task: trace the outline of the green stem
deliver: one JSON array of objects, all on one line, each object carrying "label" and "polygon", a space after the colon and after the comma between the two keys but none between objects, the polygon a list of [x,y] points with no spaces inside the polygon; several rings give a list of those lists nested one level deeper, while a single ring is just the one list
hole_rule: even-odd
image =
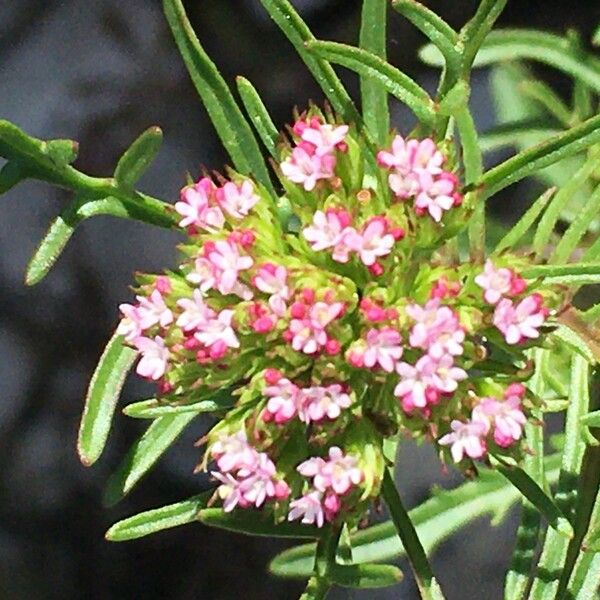
[{"label": "green stem", "polygon": [[329,590],[329,585],[327,581],[317,576],[312,576],[309,580],[307,585],[303,593],[300,598],[300,600],[324,600]]},{"label": "green stem", "polygon": [[342,526],[334,526],[329,529],[324,531],[317,544],[315,559],[314,574],[309,580],[306,588],[300,600],[320,600],[325,598],[328,592],[330,586],[329,573],[331,565],[335,564],[337,548],[342,531]]},{"label": "green stem", "polygon": [[390,472],[386,469],[383,480],[382,489],[383,497],[388,507],[394,524],[405,549],[419,590],[423,600],[443,600],[444,596],[435,578],[424,549],[418,536],[415,528],[401,500]]}]

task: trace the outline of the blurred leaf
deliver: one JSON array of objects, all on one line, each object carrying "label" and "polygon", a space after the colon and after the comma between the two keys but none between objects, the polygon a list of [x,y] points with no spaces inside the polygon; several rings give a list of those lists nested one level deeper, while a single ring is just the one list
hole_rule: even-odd
[{"label": "blurred leaf", "polygon": [[[370,77],[361,76],[360,81],[363,118],[375,141],[380,145],[385,145],[389,134],[389,112],[387,90],[382,84]],[[387,55],[386,44],[387,0],[364,0],[362,8],[360,36],[360,47],[365,50],[385,60]]]},{"label": "blurred leaf", "polygon": [[417,83],[398,69],[377,56],[358,48],[335,42],[328,42],[314,41],[306,44],[307,48],[323,59],[342,65],[356,72],[363,77],[371,77],[380,83],[393,95],[407,105],[422,122],[431,124],[435,118],[435,106],[432,100],[424,89],[420,87]]},{"label": "blurred leaf", "polygon": [[484,186],[484,194],[488,197],[545,167],[579,152],[600,141],[600,114],[567,131],[555,136],[536,146],[520,153],[486,172],[480,181],[480,185]]},{"label": "blurred leaf", "polygon": [[394,585],[402,581],[403,577],[402,571],[397,567],[390,565],[371,564],[349,565],[344,565],[334,564],[329,567],[328,576],[332,583],[344,587],[359,589],[374,589],[386,587]]},{"label": "blurred leaf", "polygon": [[156,157],[162,144],[163,136],[161,129],[155,126],[148,129],[139,136],[131,145],[118,162],[114,175],[115,179],[119,185],[131,190]]},{"label": "blurred leaf", "polygon": [[117,470],[111,477],[108,483],[105,495],[105,503],[110,506],[114,505],[126,495],[172,444],[192,420],[196,417],[196,413],[186,413],[179,415],[168,415],[155,419],[143,435],[133,445]]},{"label": "blurred leaf", "polygon": [[582,356],[585,360],[591,364],[594,364],[599,361],[583,338],[570,328],[564,325],[561,325],[552,332],[552,336],[558,339],[561,343],[572,351]]},{"label": "blurred leaf", "polygon": [[105,446],[117,402],[121,392],[124,382],[137,355],[137,351],[123,344],[123,337],[115,333],[108,343],[100,359],[89,385],[79,431],[78,442],[78,451],[81,462],[86,466],[91,466],[100,456]]},{"label": "blurred leaf", "polygon": [[140,513],[115,523],[106,533],[105,537],[108,541],[119,542],[140,538],[167,529],[176,527],[196,521],[200,510],[204,508],[213,494],[213,490],[204,493],[184,501]]},{"label": "blurred leaf", "polygon": [[231,158],[237,171],[244,175],[252,175],[271,192],[274,197],[276,196],[263,158],[255,136],[232,95],[230,90],[217,68],[200,44],[187,17],[181,0],[163,0],[163,8],[175,40],[197,90],[224,146]]},{"label": "blurred leaf", "polygon": [[[479,479],[465,483],[452,490],[438,492],[419,506],[408,512],[426,551],[429,555],[445,540],[458,530],[486,515],[492,516],[494,524],[499,523],[517,500],[521,497],[520,493],[498,473],[481,470]],[[378,562],[406,556],[405,552],[393,523],[388,521],[351,534],[351,541],[354,563]],[[271,572],[278,576],[303,578],[309,577],[313,569],[315,545],[309,544],[296,547],[285,551],[274,558],[270,565]],[[560,455],[556,454],[545,459],[546,475],[549,485],[557,481]]]},{"label": "blurred leaf", "polygon": [[274,523],[272,515],[252,510],[227,512],[219,508],[208,508],[200,511],[198,519],[205,525],[254,536],[260,536],[290,538],[319,538],[324,531],[316,527],[299,523]]},{"label": "blurred leaf", "polygon": [[16,185],[21,181],[27,177],[27,173],[22,164],[14,161],[8,161],[0,170],[0,195],[6,192]]},{"label": "blurred leaf", "polygon": [[[473,63],[473,67],[483,67],[498,63],[517,60],[532,60],[548,65],[584,82],[597,92],[600,92],[600,59],[590,54],[580,55],[574,51],[568,39],[554,34],[534,30],[520,29],[507,29],[492,31],[484,41]],[[437,48],[432,44],[428,44],[419,53],[420,58],[429,66],[443,67],[443,57]]]},{"label": "blurred leaf", "polygon": [[590,222],[594,220],[600,213],[600,185],[598,185],[591,196],[588,201],[561,237],[548,261],[552,263],[562,263],[568,260],[587,231]]},{"label": "blurred leaf", "polygon": [[523,81],[519,86],[520,91],[526,96],[538,102],[565,127],[571,126],[572,116],[571,112],[557,93],[543,81],[531,79],[532,80]]},{"label": "blurred leaf", "polygon": [[279,153],[276,146],[279,137],[279,133],[257,91],[248,79],[238,76],[236,80],[239,93],[247,113],[259,136],[264,145],[274,159],[279,161]]}]

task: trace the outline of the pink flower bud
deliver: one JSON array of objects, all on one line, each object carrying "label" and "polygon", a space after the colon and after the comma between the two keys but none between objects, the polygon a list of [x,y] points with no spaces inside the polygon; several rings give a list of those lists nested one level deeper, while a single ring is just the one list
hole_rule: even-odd
[{"label": "pink flower bud", "polygon": [[294,302],[290,309],[290,313],[293,318],[298,319],[303,319],[306,314],[307,310],[306,305],[299,302]]},{"label": "pink flower bud", "polygon": [[310,305],[314,303],[315,299],[315,290],[311,288],[304,288],[301,292],[302,299],[304,303]]},{"label": "pink flower bud", "polygon": [[368,267],[368,268],[370,272],[373,276],[378,277],[382,275],[384,271],[384,269],[382,265],[378,263],[375,263]]},{"label": "pink flower bud", "polygon": [[504,393],[504,397],[507,398],[514,396],[521,398],[523,397],[526,391],[525,387],[522,383],[516,382],[512,382],[506,389]]},{"label": "pink flower bud", "polygon": [[510,284],[510,291],[511,295],[518,295],[523,293],[526,289],[527,285],[526,281],[522,278],[513,274]]},{"label": "pink flower bud", "polygon": [[168,277],[164,276],[158,276],[155,282],[155,288],[162,294],[167,294],[171,292],[172,288],[171,283]]},{"label": "pink flower bud", "polygon": [[389,232],[393,237],[395,241],[399,241],[405,237],[405,231],[403,228],[399,227],[393,227],[395,228],[391,228]]},{"label": "pink flower bud", "polygon": [[341,350],[341,346],[338,340],[336,340],[332,338],[330,338],[325,345],[325,350],[328,355],[338,355]]},{"label": "pink flower bud", "polygon": [[269,316],[263,316],[258,319],[254,322],[252,326],[255,332],[263,334],[272,331],[275,325],[274,321]]},{"label": "pink flower bud", "polygon": [[266,383],[272,386],[273,385],[277,384],[282,377],[282,373],[278,370],[273,368],[267,368],[265,371],[264,376]]}]

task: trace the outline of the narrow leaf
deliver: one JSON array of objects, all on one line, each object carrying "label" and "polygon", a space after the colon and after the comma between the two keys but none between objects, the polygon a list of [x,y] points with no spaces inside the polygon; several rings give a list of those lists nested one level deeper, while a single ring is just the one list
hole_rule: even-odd
[{"label": "narrow leaf", "polygon": [[100,359],[89,385],[79,431],[78,442],[78,451],[81,462],[87,466],[92,465],[100,456],[105,446],[117,402],[125,380],[137,355],[137,351],[123,344],[123,337],[115,333],[108,343]]},{"label": "narrow leaf", "polygon": [[549,261],[553,263],[562,263],[568,260],[587,231],[590,223],[597,217],[600,212],[600,185],[598,185],[589,199],[579,212],[576,217],[562,236],[550,258]]},{"label": "narrow leaf", "polygon": [[16,185],[28,176],[25,169],[21,164],[14,161],[8,161],[0,170],[0,195],[6,192]]},{"label": "narrow leaf", "polygon": [[315,38],[306,24],[288,0],[260,0],[270,16],[286,36],[323,90],[336,112],[338,112],[346,122],[360,122],[360,115],[347,92],[330,64],[326,61],[307,51],[306,44],[312,42]]},{"label": "narrow leaf", "polygon": [[124,497],[172,444],[191,421],[197,416],[194,412],[180,415],[169,415],[158,418],[151,424],[142,436],[131,448],[118,469],[110,478],[105,495],[105,503],[110,506],[115,504]]},{"label": "narrow leaf", "polygon": [[359,589],[374,589],[386,587],[394,585],[402,581],[403,577],[402,571],[397,567],[390,565],[371,564],[349,565],[344,565],[334,564],[329,568],[328,575],[332,583],[344,587]]},{"label": "narrow leaf", "polygon": [[553,501],[545,492],[524,470],[517,466],[509,465],[499,461],[495,461],[497,470],[520,491],[523,495],[548,521],[549,525],[565,538],[571,538],[573,535],[573,530],[569,522],[561,512]]},{"label": "narrow leaf", "polygon": [[389,92],[408,106],[422,122],[431,124],[436,117],[435,105],[425,90],[418,85],[415,81],[384,60],[362,49],[335,42],[327,42],[316,41],[305,44],[309,50],[324,59],[355,71],[361,76],[373,78],[385,87]]},{"label": "narrow leaf", "polygon": [[550,188],[540,196],[522,216],[519,220],[498,243],[494,249],[494,253],[499,253],[505,249],[514,248],[532,228],[536,220],[544,210],[556,192],[556,188]]},{"label": "narrow leaf", "polygon": [[279,133],[269,114],[267,109],[255,88],[248,79],[240,76],[236,77],[237,88],[247,113],[259,136],[265,147],[274,159],[279,161],[279,153],[276,146],[279,137]]},{"label": "narrow leaf", "polygon": [[551,277],[556,277],[574,275],[600,275],[600,263],[571,263],[565,264],[534,265],[524,268],[522,274],[525,279],[534,279],[540,277],[546,278]]},{"label": "narrow leaf", "polygon": [[572,116],[571,112],[561,98],[551,87],[541,80],[530,80],[521,82],[519,88],[523,94],[538,102],[565,127],[569,127],[572,122]]},{"label": "narrow leaf", "polygon": [[291,538],[318,538],[323,534],[322,530],[316,527],[297,523],[273,523],[273,516],[255,511],[235,511],[228,513],[218,508],[209,508],[201,510],[198,517],[201,522],[206,525],[249,535],[256,536]]},{"label": "narrow leaf", "polygon": [[212,490],[184,501],[140,513],[120,521],[115,524],[106,532],[105,537],[108,541],[119,542],[140,538],[167,529],[176,527],[196,521],[199,513],[206,505],[213,493]]},{"label": "narrow leaf", "polygon": [[[375,141],[380,145],[385,145],[389,132],[389,112],[387,92],[386,88],[379,82],[370,77],[361,76],[360,81],[363,118]],[[364,0],[362,10],[360,36],[360,48],[386,60],[386,45],[387,0]]]},{"label": "narrow leaf", "polygon": [[197,90],[224,146],[231,158],[237,171],[245,175],[252,175],[276,196],[267,169],[255,136],[232,95],[230,90],[217,68],[200,44],[185,13],[182,0],[163,0],[163,8],[175,40]]},{"label": "narrow leaf", "polygon": [[600,114],[573,128],[542,143],[537,146],[520,153],[485,173],[480,182],[484,189],[484,195],[488,197],[532,174],[539,170],[567,157],[577,153],[600,141]]},{"label": "narrow leaf", "polygon": [[162,130],[155,126],[148,129],[139,136],[131,145],[118,162],[114,175],[116,182],[125,188],[130,189],[136,184],[146,170],[155,159],[161,147],[163,138]]},{"label": "narrow leaf", "polygon": [[514,122],[502,124],[490,129],[484,133],[480,135],[480,148],[483,153],[488,153],[509,147],[526,148],[532,145],[531,139],[545,140],[562,132],[562,129],[554,128],[550,127],[545,123],[537,121]]},{"label": "narrow leaf", "polygon": [[552,332],[552,336],[560,340],[560,344],[570,349],[571,351],[580,355],[590,364],[595,364],[598,360],[584,339],[579,334],[569,327],[561,325]]},{"label": "narrow leaf", "polygon": [[141,419],[153,419],[167,415],[190,413],[198,414],[208,412],[220,412],[229,409],[234,405],[234,401],[231,396],[228,390],[209,399],[187,404],[170,404],[154,399],[141,401],[130,404],[123,409],[123,413],[129,417]]},{"label": "narrow leaf", "polygon": [[392,0],[392,7],[405,17],[426,36],[439,50],[444,57],[446,64],[451,68],[460,62],[461,58],[460,54],[456,47],[458,40],[458,34],[442,19],[438,15],[421,3],[414,0]]},{"label": "narrow leaf", "polygon": [[99,200],[84,198],[77,198],[54,220],[38,247],[28,266],[25,279],[26,285],[31,286],[40,282],[55,264],[74,232],[76,227],[86,218],[103,214],[126,218],[133,217],[137,210],[130,210],[123,202],[116,198],[106,198]]}]

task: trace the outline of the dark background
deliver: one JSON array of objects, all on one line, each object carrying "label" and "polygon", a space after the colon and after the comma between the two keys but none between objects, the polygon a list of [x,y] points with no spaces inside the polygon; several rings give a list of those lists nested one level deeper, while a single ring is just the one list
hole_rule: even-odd
[{"label": "dark background", "polygon": [[[32,290],[22,284],[26,264],[51,219],[68,199],[68,194],[36,183],[26,183],[1,198],[0,239],[0,597],[7,600],[94,599],[284,599],[298,597],[302,584],[272,579],[264,573],[268,559],[284,546],[276,541],[241,537],[192,525],[130,543],[110,544],[104,541],[103,532],[119,518],[194,495],[205,481],[191,473],[200,456],[192,444],[210,425],[202,422],[185,435],[152,472],[118,507],[106,509],[101,502],[104,483],[144,424],[118,415],[105,456],[90,470],[83,468],[76,457],[75,440],[87,382],[117,319],[117,303],[131,299],[128,288],[133,270],[155,271],[174,264],[176,235],[133,223],[97,218],[80,228],[53,272]],[[165,132],[164,150],[141,184],[150,194],[174,200],[188,170],[197,175],[200,165],[221,169],[226,159],[175,49],[156,0],[3,0],[0,4],[0,114],[40,138],[67,137],[81,141],[78,168],[93,175],[110,175],[121,152],[144,128],[157,123]],[[256,0],[199,0],[187,3],[196,32],[229,81],[238,73],[248,77],[261,93],[278,126],[290,120],[292,107],[321,99],[321,93]],[[433,561],[450,600],[501,599],[501,584],[513,537],[514,520],[494,531],[483,522],[443,545]],[[596,1],[511,2],[501,20],[502,25],[538,27],[562,32],[570,25],[581,30],[587,40],[600,16]],[[318,37],[354,42],[357,35],[360,1],[298,0],[294,1]],[[425,498],[432,483],[453,484],[457,477],[443,475],[430,449],[408,447],[402,454],[397,480],[410,507]],[[390,19],[390,60],[431,88],[435,74],[416,63],[415,50],[424,40],[396,13]],[[494,123],[484,73],[474,80],[474,107],[481,129]],[[476,1],[446,2],[425,2],[458,28],[477,5]],[[335,598],[417,598],[410,578],[395,590],[361,593],[335,591]],[[124,402],[143,397],[149,390],[133,381],[125,388]],[[405,111],[394,109],[395,125],[405,130]],[[356,96],[356,80],[350,75],[346,81]]]}]

